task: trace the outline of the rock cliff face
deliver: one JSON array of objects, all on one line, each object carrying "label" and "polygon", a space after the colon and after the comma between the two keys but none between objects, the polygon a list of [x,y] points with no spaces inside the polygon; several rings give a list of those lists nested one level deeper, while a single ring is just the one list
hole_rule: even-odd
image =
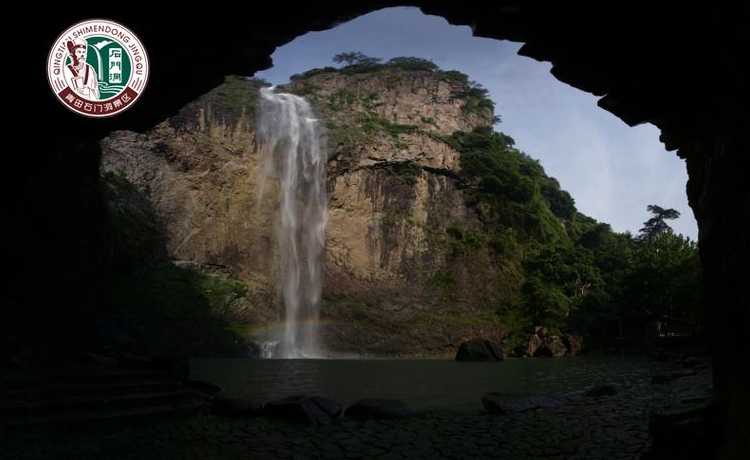
[{"label": "rock cliff face", "polygon": [[[233,79],[225,85],[183,108],[178,115],[165,121],[143,135],[120,130],[102,141],[102,173],[114,173],[125,178],[147,197],[159,220],[169,257],[177,264],[205,271],[222,271],[248,284],[248,310],[234,313],[237,319],[263,323],[277,319],[271,307],[274,303],[273,280],[274,251],[272,233],[273,203],[268,199],[259,204],[256,199],[258,158],[255,151],[254,122],[254,105],[258,85],[239,79]],[[228,89],[240,91],[228,95]]]},{"label": "rock cliff face", "polygon": [[[449,142],[450,134],[493,125],[493,106],[470,92],[467,82],[451,73],[396,69],[351,73],[323,69],[302,74],[280,90],[305,96],[328,126],[328,167],[329,217],[326,246],[322,314],[325,344],[330,350],[363,354],[420,355],[453,354],[461,341],[478,336],[500,340],[505,332],[494,312],[498,305],[516,298],[521,281],[516,262],[503,257],[486,244],[487,226],[465,192],[467,185],[460,175],[460,155]],[[273,329],[283,314],[275,281],[278,269],[274,233],[277,217],[277,196],[272,182],[258,202],[259,161],[254,134],[254,114],[260,81],[229,76],[224,84],[183,108],[179,113],[142,135],[120,130],[102,141],[102,172],[122,175],[148,198],[165,233],[167,252],[175,262],[205,270],[220,268],[249,287],[243,309],[232,311],[233,319],[248,324],[248,334],[262,337]]]}]

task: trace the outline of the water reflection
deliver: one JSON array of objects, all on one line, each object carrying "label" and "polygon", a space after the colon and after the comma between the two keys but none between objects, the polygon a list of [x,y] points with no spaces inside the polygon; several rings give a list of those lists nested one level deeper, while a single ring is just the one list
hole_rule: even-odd
[{"label": "water reflection", "polygon": [[606,381],[627,386],[637,376],[648,372],[647,361],[638,359],[577,357],[562,359],[519,359],[496,363],[466,363],[438,360],[261,360],[235,359],[196,359],[191,364],[191,377],[219,384],[228,395],[252,399],[263,402],[287,396],[304,394],[325,396],[347,404],[364,397],[392,398],[404,400],[417,409],[433,409],[466,412],[475,412],[481,408],[480,397],[487,392],[501,392],[520,397],[543,393],[576,391]]}]

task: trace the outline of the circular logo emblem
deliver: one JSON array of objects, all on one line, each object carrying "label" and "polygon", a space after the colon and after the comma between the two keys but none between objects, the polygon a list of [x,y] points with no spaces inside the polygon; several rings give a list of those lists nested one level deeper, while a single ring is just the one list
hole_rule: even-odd
[{"label": "circular logo emblem", "polygon": [[55,95],[67,108],[79,114],[90,117],[107,117],[115,115],[132,106],[141,95],[148,81],[149,65],[147,53],[140,40],[126,27],[111,20],[99,19],[91,19],[75,24],[63,32],[55,42],[49,54],[47,64],[48,80]]}]

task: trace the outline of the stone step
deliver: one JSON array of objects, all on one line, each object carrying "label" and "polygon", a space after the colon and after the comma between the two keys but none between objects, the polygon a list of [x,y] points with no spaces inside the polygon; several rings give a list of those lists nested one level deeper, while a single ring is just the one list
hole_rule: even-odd
[{"label": "stone step", "polygon": [[204,406],[215,389],[211,385],[185,382],[177,378],[166,368],[125,368],[105,366],[71,366],[37,371],[17,371],[0,373],[0,428],[40,424],[57,424],[125,418],[190,413]]},{"label": "stone step", "polygon": [[177,380],[165,378],[153,378],[126,382],[104,383],[52,383],[32,385],[23,387],[16,387],[12,389],[6,389],[0,384],[0,389],[5,398],[29,401],[51,399],[68,396],[97,396],[175,391],[181,388],[182,384]]},{"label": "stone step", "polygon": [[114,409],[123,409],[172,404],[188,400],[206,400],[203,394],[191,390],[180,390],[156,393],[142,393],[100,396],[69,396],[46,400],[29,401],[15,400],[0,401],[0,416],[19,416],[30,415],[34,416],[49,415],[61,412],[89,410],[97,410],[108,411]]},{"label": "stone step", "polygon": [[20,428],[27,426],[42,425],[62,425],[94,422],[98,423],[113,420],[126,420],[167,416],[188,415],[195,413],[205,406],[206,401],[202,399],[192,399],[169,404],[165,404],[108,410],[95,410],[67,411],[44,415],[32,415],[8,417],[0,416],[0,426],[7,429]]},{"label": "stone step", "polygon": [[0,387],[9,391],[17,389],[27,389],[55,384],[104,384],[136,382],[146,380],[155,380],[169,378],[169,374],[165,371],[147,370],[102,369],[84,369],[80,370],[70,370],[50,371],[42,373],[7,374],[0,377]]}]

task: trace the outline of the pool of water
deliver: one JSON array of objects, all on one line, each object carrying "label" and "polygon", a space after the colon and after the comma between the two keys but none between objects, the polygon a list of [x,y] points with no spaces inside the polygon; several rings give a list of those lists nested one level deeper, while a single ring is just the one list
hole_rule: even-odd
[{"label": "pool of water", "polygon": [[488,392],[502,392],[519,398],[531,395],[578,391],[591,385],[606,382],[627,385],[636,381],[649,372],[647,360],[617,357],[577,357],[558,359],[512,359],[501,362],[478,363],[441,360],[314,360],[195,359],[191,363],[191,378],[215,383],[223,388],[227,395],[265,402],[288,396],[303,394],[325,396],[347,405],[361,398],[391,398],[403,400],[417,410],[443,410],[461,412],[476,412],[481,410],[481,396]]}]

